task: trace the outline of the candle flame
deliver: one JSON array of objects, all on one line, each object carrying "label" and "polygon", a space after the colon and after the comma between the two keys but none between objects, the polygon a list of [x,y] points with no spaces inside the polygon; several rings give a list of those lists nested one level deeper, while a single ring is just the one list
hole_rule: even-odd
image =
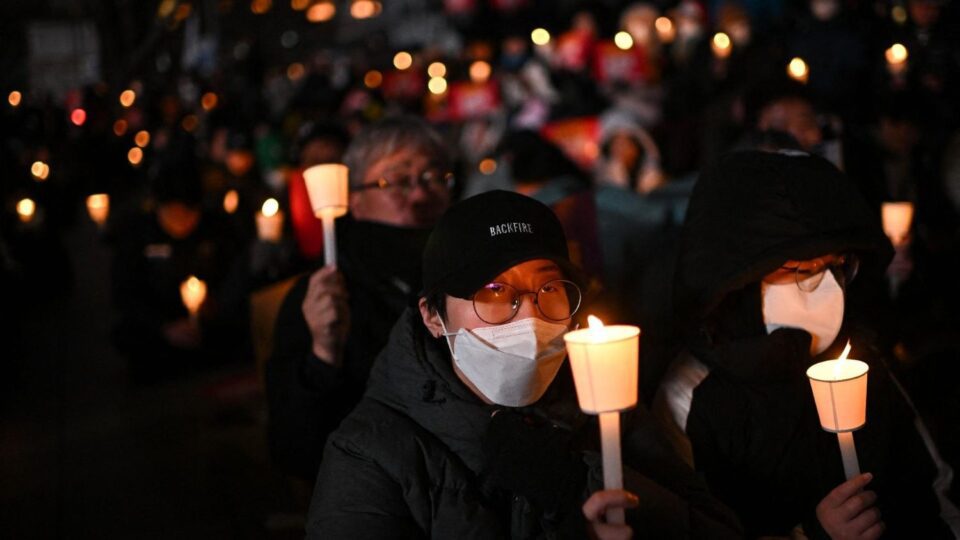
[{"label": "candle flame", "polygon": [[603,322],[597,317],[593,315],[588,315],[588,320],[589,328],[603,328],[604,326]]},{"label": "candle flame", "polygon": [[835,379],[839,379],[841,369],[843,365],[847,360],[847,358],[851,350],[850,340],[849,339],[843,351],[838,360],[834,366],[833,374]]},{"label": "candle flame", "polygon": [[279,210],[279,204],[277,200],[273,198],[269,198],[263,203],[262,208],[262,212],[265,217],[271,217],[277,214]]}]

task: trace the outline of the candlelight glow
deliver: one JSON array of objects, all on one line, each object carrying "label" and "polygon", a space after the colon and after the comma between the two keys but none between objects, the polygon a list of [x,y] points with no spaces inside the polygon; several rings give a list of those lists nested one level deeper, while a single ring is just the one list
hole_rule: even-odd
[{"label": "candlelight glow", "polygon": [[888,63],[893,64],[902,64],[907,60],[909,55],[907,49],[903,44],[895,43],[885,51],[885,56]]},{"label": "candlelight glow", "polygon": [[109,195],[102,193],[98,194],[93,194],[87,197],[86,204],[89,216],[97,225],[102,225],[106,222],[109,212]]},{"label": "candlelight glow", "polygon": [[81,126],[85,123],[87,115],[84,109],[80,108],[76,108],[71,112],[70,119],[73,124],[77,126]]},{"label": "candlelight glow", "polygon": [[597,328],[603,328],[604,326],[603,322],[597,317],[593,315],[588,315],[588,324],[590,329]]},{"label": "candlelight glow", "polygon": [[279,210],[279,204],[277,200],[273,198],[269,198],[263,203],[261,211],[264,216],[269,217],[276,215]]},{"label": "candlelight glow", "polygon": [[306,9],[310,4],[310,0],[291,0],[290,4],[292,9],[296,11],[302,11]]},{"label": "candlelight glow", "polygon": [[336,5],[331,1],[323,1],[310,6],[307,11],[306,16],[309,22],[317,23],[331,20],[336,15]]},{"label": "candlelight glow", "polygon": [[364,82],[365,86],[371,89],[378,88],[382,83],[383,77],[381,72],[376,70],[371,70],[366,73],[364,77]]},{"label": "candlelight glow", "polygon": [[719,58],[727,58],[731,52],[731,41],[728,35],[722,32],[718,32],[713,37],[711,44],[712,52]]},{"label": "candlelight glow", "polygon": [[191,275],[181,284],[180,291],[182,300],[189,313],[194,316],[197,313],[205,298],[207,293],[207,287],[206,283],[195,276]]},{"label": "candlelight glow", "polygon": [[493,174],[497,168],[497,162],[493,159],[487,158],[480,161],[478,168],[482,174],[487,175]]},{"label": "candlelight glow", "polygon": [[542,28],[535,28],[531,33],[531,38],[532,42],[536,45],[542,46],[546,45],[550,42],[551,38],[550,33],[546,30]]},{"label": "candlelight glow", "polygon": [[146,147],[149,143],[151,138],[149,132],[145,130],[141,130],[135,135],[134,140],[136,145],[142,148]]},{"label": "candlelight glow", "polygon": [[443,94],[447,89],[447,82],[444,78],[440,77],[432,77],[428,83],[428,88],[430,92],[436,95]]},{"label": "candlelight glow", "polygon": [[671,20],[668,17],[662,16],[655,19],[655,27],[659,38],[662,43],[671,43],[675,37],[675,29]]},{"label": "candlelight glow", "polygon": [[120,119],[113,123],[113,131],[115,135],[119,137],[123,136],[126,132],[128,127],[126,120]]},{"label": "candlelight glow", "polygon": [[809,70],[805,61],[802,58],[796,57],[789,62],[787,70],[789,76],[793,79],[804,84],[807,82],[809,74]]},{"label": "candlelight glow", "polygon": [[141,148],[137,147],[132,147],[128,152],[127,157],[128,161],[131,165],[135,166],[139,165],[142,161],[143,157],[143,152]]},{"label": "candlelight glow", "polygon": [[491,74],[491,67],[489,63],[485,61],[479,60],[474,62],[470,65],[469,72],[471,80],[476,83],[482,83],[487,81]]},{"label": "candlelight glow", "polygon": [[22,98],[21,92],[15,90],[8,93],[8,103],[13,107],[17,107],[20,105]]},{"label": "candlelight glow", "polygon": [[24,198],[17,203],[16,208],[20,221],[24,223],[28,223],[32,220],[35,213],[36,206],[34,201],[28,198]]},{"label": "candlelight glow", "polygon": [[31,166],[31,173],[37,181],[42,181],[47,179],[49,174],[49,166],[45,162],[41,161],[35,161]]},{"label": "candlelight glow", "polygon": [[270,10],[272,6],[272,0],[252,0],[250,7],[252,13],[260,15],[264,14]]},{"label": "candlelight glow", "polygon": [[615,35],[614,40],[616,46],[622,50],[628,50],[633,47],[634,43],[632,36],[628,33],[624,31],[620,31]]},{"label": "candlelight glow", "polygon": [[382,10],[382,6],[380,2],[372,0],[354,0],[350,7],[351,16],[357,19],[365,19],[374,17],[380,14]]},{"label": "candlelight glow", "polygon": [[405,51],[400,51],[394,56],[393,61],[393,65],[399,70],[405,70],[409,68],[412,64],[413,60],[411,54]]},{"label": "candlelight glow", "polygon": [[296,62],[289,65],[286,72],[287,76],[289,80],[294,81],[298,80],[303,77],[305,73],[305,69],[302,63]]},{"label": "candlelight glow", "polygon": [[447,71],[446,67],[443,63],[439,62],[432,62],[428,67],[427,72],[430,77],[444,77]]},{"label": "candlelight glow", "polygon": [[216,94],[212,92],[208,92],[202,95],[201,101],[201,105],[204,111],[208,111],[212,110],[216,106],[218,102],[218,98]]},{"label": "candlelight glow", "polygon": [[235,190],[228,190],[224,196],[223,203],[223,207],[226,213],[233,214],[237,209],[239,201],[239,193]]},{"label": "candlelight glow", "polygon": [[136,93],[131,89],[127,89],[122,92],[119,97],[119,102],[123,107],[128,108],[134,104],[136,97]]}]

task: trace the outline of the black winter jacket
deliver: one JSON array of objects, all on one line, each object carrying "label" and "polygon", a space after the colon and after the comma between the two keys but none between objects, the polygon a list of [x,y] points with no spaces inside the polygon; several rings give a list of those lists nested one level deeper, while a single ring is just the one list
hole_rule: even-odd
[{"label": "black winter jacket", "polygon": [[[311,504],[307,526],[309,538],[578,538],[586,536],[580,507],[591,491],[602,483],[596,453],[579,451],[581,442],[599,440],[594,423],[579,412],[568,369],[564,369],[538,403],[524,410],[525,421],[508,421],[517,411],[504,409],[491,420],[495,406],[483,404],[454,374],[447,344],[428,335],[418,312],[412,308],[401,318],[373,368],[365,397],[329,438]],[[706,492],[700,480],[671,453],[642,409],[624,415],[623,448],[626,487],[639,495],[640,510],[628,512],[628,521],[650,538],[727,538],[740,536],[735,519]],[[526,429],[533,417],[545,419],[547,430]]]},{"label": "black winter jacket", "polygon": [[789,260],[803,260],[831,253],[855,252],[864,260],[860,274],[883,269],[891,250],[869,209],[848,179],[822,158],[737,151],[703,174],[693,193],[679,247],[673,296],[686,324],[685,358],[694,358],[710,371],[694,388],[685,427],[696,469],[704,474],[712,491],[737,512],[749,536],[784,535],[800,523],[808,536],[823,536],[814,508],[825,495],[844,480],[836,435],[821,430],[805,369],[823,358],[834,358],[849,336],[856,357],[870,364],[866,426],[854,433],[862,470],[875,477],[869,488],[877,492],[879,506],[890,538],[938,538],[946,534],[933,491],[934,466],[914,426],[914,415],[894,385],[879,353],[872,349],[869,334],[857,330],[849,315],[834,346],[816,360],[809,355],[810,335],[800,329],[779,329],[767,335],[762,315],[761,278]]},{"label": "black winter jacket", "polygon": [[269,410],[268,440],[272,459],[282,469],[311,482],[315,480],[326,438],[357,403],[363,394],[373,360],[386,343],[391,329],[404,310],[416,300],[420,287],[420,265],[421,255],[429,230],[391,227],[386,225],[342,219],[338,225],[338,265],[345,278],[351,318],[342,367],[335,368],[313,355],[311,335],[303,315],[302,306],[308,287],[309,275],[304,276],[293,286],[282,304],[275,326],[274,351],[266,366],[266,386]]}]

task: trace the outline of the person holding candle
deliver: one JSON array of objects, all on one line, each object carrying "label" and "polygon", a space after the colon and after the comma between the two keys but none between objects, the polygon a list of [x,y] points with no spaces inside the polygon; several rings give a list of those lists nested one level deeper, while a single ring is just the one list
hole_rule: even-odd
[{"label": "person holding candle", "polygon": [[368,126],[348,145],[344,158],[350,181],[349,215],[337,219],[337,266],[323,265],[299,279],[286,296],[277,317],[273,353],[266,366],[266,387],[269,410],[268,440],[273,461],[284,471],[312,483],[315,478],[326,437],[358,402],[364,390],[372,361],[386,342],[390,330],[405,308],[414,302],[420,285],[420,258],[429,230],[449,204],[451,181],[447,150],[440,136],[423,121],[412,117],[397,117]]},{"label": "person holding candle", "polygon": [[[213,214],[204,212],[201,204],[202,194],[196,161],[178,156],[165,156],[152,183],[151,193],[156,209],[133,215],[120,215],[120,221],[110,238],[115,244],[111,279],[113,300],[119,315],[113,333],[115,347],[128,359],[132,378],[138,382],[149,383],[169,377],[181,372],[242,357],[245,341],[236,339],[237,328],[244,328],[246,321],[231,310],[222,309],[225,299],[223,288],[231,268],[240,253],[240,245],[230,229]],[[181,285],[192,274],[208,283],[209,293],[196,316],[191,316],[181,297]]]},{"label": "person holding candle", "polygon": [[[735,519],[709,496],[699,479],[671,452],[642,406],[624,414],[623,438],[624,484],[629,491],[601,490],[597,444],[596,424],[580,411],[565,357],[564,334],[574,326],[574,316],[581,312],[583,275],[571,262],[560,222],[548,207],[520,194],[493,190],[453,205],[436,226],[423,254],[423,292],[417,307],[404,312],[373,368],[365,397],[328,440],[317,480],[307,524],[308,538],[398,537],[409,538],[629,537],[632,529],[655,538],[723,538],[740,536]],[[627,525],[607,524],[601,516],[611,507],[627,507]]]},{"label": "person holding candle", "polygon": [[[891,251],[877,220],[850,181],[826,160],[797,151],[769,152],[748,151],[728,154],[701,175],[693,194],[679,244],[673,294],[675,312],[684,337],[683,348],[661,384],[653,406],[675,430],[674,444],[703,475],[715,494],[737,511],[750,537],[788,535],[799,525],[808,537],[875,538],[884,532],[891,537],[941,538],[947,535],[932,485],[938,470],[913,424],[919,420],[893,382],[867,332],[856,328],[855,304],[848,300],[857,293],[856,273],[882,272]],[[866,425],[855,433],[862,471],[868,472],[845,482],[836,435],[822,431],[806,371],[817,359],[836,358],[846,339],[851,336],[856,358],[869,363]]]}]

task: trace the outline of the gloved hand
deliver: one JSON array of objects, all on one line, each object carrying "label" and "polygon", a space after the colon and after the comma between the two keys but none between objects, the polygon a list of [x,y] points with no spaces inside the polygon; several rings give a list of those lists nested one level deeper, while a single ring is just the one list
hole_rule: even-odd
[{"label": "gloved hand", "polygon": [[546,512],[555,512],[566,508],[579,509],[587,468],[579,454],[572,449],[571,441],[574,435],[568,430],[554,426],[543,420],[511,410],[500,410],[494,413],[482,442],[485,463],[483,476],[486,483],[525,497]]}]

